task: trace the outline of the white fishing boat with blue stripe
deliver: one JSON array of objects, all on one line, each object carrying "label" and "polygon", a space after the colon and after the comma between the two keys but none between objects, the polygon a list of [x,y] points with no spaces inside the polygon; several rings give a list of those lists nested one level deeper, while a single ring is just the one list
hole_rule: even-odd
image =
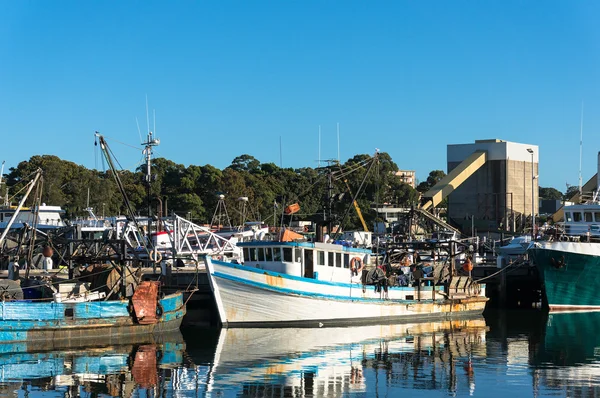
[{"label": "white fishing boat with blue stripe", "polygon": [[449,319],[457,317],[481,314],[486,306],[485,286],[465,276],[452,276],[445,280],[423,278],[413,286],[399,286],[388,283],[390,276],[383,267],[377,264],[371,250],[330,243],[290,241],[255,241],[238,243],[243,249],[244,263],[218,261],[206,255],[205,261],[220,320],[224,327],[253,327],[296,326],[315,327],[389,322],[402,320]]}]

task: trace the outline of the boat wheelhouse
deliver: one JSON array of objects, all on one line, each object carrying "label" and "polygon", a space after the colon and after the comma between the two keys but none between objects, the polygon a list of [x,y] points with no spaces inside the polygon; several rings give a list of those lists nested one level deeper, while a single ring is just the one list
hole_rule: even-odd
[{"label": "boat wheelhouse", "polygon": [[561,224],[564,230],[565,235],[571,236],[590,237],[600,238],[600,203],[590,203],[588,204],[577,204],[564,207],[564,222]]},{"label": "boat wheelhouse", "polygon": [[358,265],[371,266],[372,250],[342,246],[344,245],[315,242],[289,242],[267,241],[253,241],[251,242],[239,242],[238,246],[243,249],[244,265],[276,272],[292,276],[310,278],[317,280],[328,281],[349,282],[351,278],[351,268]]},{"label": "boat wheelhouse", "polygon": [[[50,206],[43,203],[38,207],[34,207],[30,208],[22,207],[10,227],[11,229],[21,228],[26,224],[30,226],[33,226],[40,230],[54,229],[63,227],[67,224],[63,221],[63,216],[65,212],[60,206]],[[17,206],[4,206],[0,208],[0,230],[4,230],[17,210]]]}]

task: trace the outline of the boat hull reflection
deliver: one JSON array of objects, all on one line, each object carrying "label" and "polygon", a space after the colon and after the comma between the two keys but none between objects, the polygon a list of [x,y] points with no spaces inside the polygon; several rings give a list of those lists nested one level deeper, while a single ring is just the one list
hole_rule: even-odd
[{"label": "boat hull reflection", "polygon": [[573,312],[571,313],[550,313],[547,317],[545,335],[535,353],[533,364],[536,368],[536,384],[550,387],[565,389],[570,396],[600,396],[600,334],[596,331],[600,330],[600,312]]},{"label": "boat hull reflection", "polygon": [[434,369],[451,368],[464,365],[468,372],[470,360],[473,356],[485,357],[485,339],[487,328],[483,316],[466,319],[432,322],[391,324],[354,327],[322,328],[274,328],[222,329],[219,339],[207,390],[231,389],[241,385],[245,395],[254,395],[253,390],[257,393],[266,385],[279,385],[297,392],[298,396],[328,395],[335,391],[367,391],[368,384],[377,382],[364,372],[367,368],[392,367],[411,360],[416,354],[434,363],[439,360],[446,364],[440,368],[434,365]]},{"label": "boat hull reflection", "polygon": [[[66,387],[70,388],[88,383],[97,384],[104,391],[117,381],[120,386],[112,386],[117,396],[122,396],[123,382],[130,381],[128,389],[156,387],[158,380],[158,369],[174,368],[181,365],[185,346],[182,334],[178,331],[159,335],[124,336],[118,339],[113,338],[110,342],[86,339],[80,339],[22,343],[0,345],[0,383],[7,386],[19,382],[32,383],[47,388]],[[121,378],[114,375],[128,375]]]}]

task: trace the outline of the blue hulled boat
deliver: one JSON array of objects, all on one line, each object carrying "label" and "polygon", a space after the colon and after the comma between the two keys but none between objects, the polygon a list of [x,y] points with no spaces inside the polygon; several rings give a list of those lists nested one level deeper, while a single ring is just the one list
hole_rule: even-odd
[{"label": "blue hulled boat", "polygon": [[186,311],[181,292],[169,295],[162,298],[158,297],[158,282],[142,282],[130,300],[124,299],[105,301],[88,301],[76,302],[75,300],[47,301],[20,300],[0,302],[0,343],[28,342],[48,340],[68,340],[76,338],[89,338],[100,337],[104,339],[112,339],[121,336],[155,334],[178,330]]}]

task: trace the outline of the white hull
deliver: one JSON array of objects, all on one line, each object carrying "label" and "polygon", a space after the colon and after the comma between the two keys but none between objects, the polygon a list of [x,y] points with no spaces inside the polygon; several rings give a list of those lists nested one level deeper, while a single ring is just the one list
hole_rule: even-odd
[{"label": "white hull", "polygon": [[360,324],[404,320],[447,319],[459,316],[481,314],[487,301],[484,288],[477,297],[449,302],[440,294],[441,287],[427,287],[421,287],[419,301],[419,289],[411,287],[389,287],[386,298],[384,292],[375,292],[373,286],[365,286],[364,292],[362,285],[347,283],[330,283],[306,278],[294,277],[235,264],[219,262],[207,258],[206,262],[210,283],[213,290],[222,324],[227,327],[245,326],[294,325],[313,327],[331,326],[338,324]]}]

